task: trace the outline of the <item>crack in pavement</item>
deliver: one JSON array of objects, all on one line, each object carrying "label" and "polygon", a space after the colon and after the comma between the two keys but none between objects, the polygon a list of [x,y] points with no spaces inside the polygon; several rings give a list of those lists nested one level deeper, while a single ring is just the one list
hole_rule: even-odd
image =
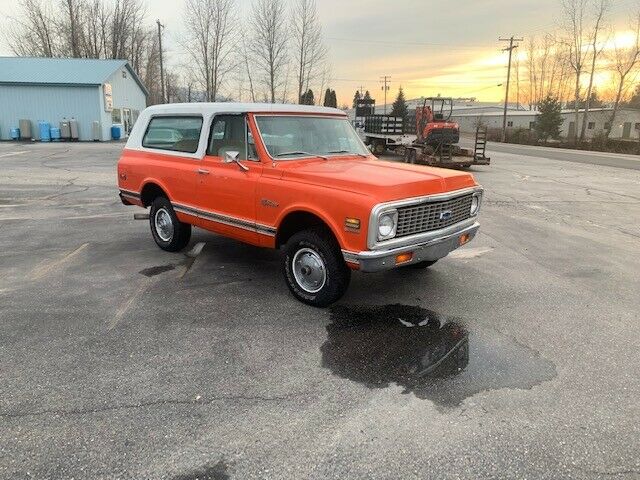
[{"label": "crack in pavement", "polygon": [[206,406],[221,401],[247,401],[270,402],[287,401],[305,395],[309,394],[309,392],[296,392],[285,395],[279,396],[245,395],[227,395],[213,396],[208,398],[182,399],[162,399],[151,401],[127,404],[107,405],[103,407],[71,409],[67,410],[62,409],[58,410],[53,409],[34,412],[0,412],[0,418],[17,418],[43,416],[47,415],[62,416],[87,415],[113,411],[153,407],[157,406],[174,405]]}]

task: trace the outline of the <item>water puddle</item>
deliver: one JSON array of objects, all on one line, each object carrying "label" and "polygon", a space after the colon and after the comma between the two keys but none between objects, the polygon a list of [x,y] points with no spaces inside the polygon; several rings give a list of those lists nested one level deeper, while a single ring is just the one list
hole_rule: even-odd
[{"label": "water puddle", "polygon": [[404,388],[403,393],[412,393],[422,399],[428,399],[443,407],[455,407],[465,399],[481,391],[504,388],[527,389],[557,376],[554,364],[512,338],[485,326],[471,326],[462,319],[443,316],[421,307],[400,305],[372,306],[339,306],[331,308],[331,322],[327,327],[328,337],[322,348],[322,365],[341,377],[360,383],[370,388],[385,388],[395,383]]},{"label": "water puddle", "polygon": [[167,264],[169,265],[164,265],[147,268],[140,271],[139,273],[148,277],[152,277],[175,269],[176,266],[173,264]]},{"label": "water puddle", "polygon": [[220,461],[212,466],[206,466],[188,473],[176,476],[171,480],[228,480],[231,478],[227,471],[227,465],[222,461]]}]

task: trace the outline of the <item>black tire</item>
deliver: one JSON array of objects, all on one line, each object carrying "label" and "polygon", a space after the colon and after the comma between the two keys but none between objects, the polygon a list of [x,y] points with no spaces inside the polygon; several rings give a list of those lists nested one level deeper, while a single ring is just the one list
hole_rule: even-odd
[{"label": "black tire", "polygon": [[407,268],[416,269],[420,270],[425,269],[431,266],[437,262],[439,260],[435,260],[433,261],[424,261],[412,264],[407,265]]},{"label": "black tire", "polygon": [[[151,232],[155,242],[161,249],[171,252],[178,252],[188,245],[191,235],[191,225],[186,223],[180,222],[169,200],[165,197],[156,197],[152,203],[149,216]],[[171,222],[172,231],[171,235],[157,226],[156,217],[159,215],[163,216],[158,220],[166,220]]]},{"label": "black tire", "polygon": [[[339,246],[333,235],[324,228],[314,228],[296,233],[292,236],[284,247],[283,264],[284,277],[288,287],[293,295],[302,302],[315,307],[325,307],[331,305],[342,297],[346,291],[350,281],[351,271],[346,264]],[[304,281],[304,276],[310,274],[299,271],[300,262],[302,257],[307,257],[313,260],[320,260],[324,267],[323,281],[316,284],[317,292],[307,284],[307,288],[297,279],[296,275]],[[294,260],[298,262],[294,267]],[[312,270],[317,272],[323,269]]]},{"label": "black tire", "polygon": [[416,154],[416,150],[412,148],[409,148],[408,150],[407,148],[406,163],[412,164],[415,164],[417,155]]}]

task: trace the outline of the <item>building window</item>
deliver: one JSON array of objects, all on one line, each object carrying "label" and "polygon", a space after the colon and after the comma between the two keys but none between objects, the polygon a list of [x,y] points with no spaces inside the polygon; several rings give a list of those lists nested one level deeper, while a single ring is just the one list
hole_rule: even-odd
[{"label": "building window", "polygon": [[188,153],[195,153],[198,148],[201,129],[203,121],[202,117],[192,117],[156,117],[151,119],[143,139],[142,146],[146,148],[150,148],[183,152]]},{"label": "building window", "polygon": [[508,121],[507,123],[507,127],[513,127],[513,121]]},{"label": "building window", "polygon": [[604,129],[608,131],[609,130],[611,129],[611,125],[610,122],[605,122],[604,127]]},{"label": "building window", "polygon": [[530,123],[529,121],[529,129],[531,130],[535,129],[535,121],[531,121]]},{"label": "building window", "polygon": [[127,72],[123,70],[122,73],[122,78],[127,78]]},{"label": "building window", "polygon": [[595,127],[595,122],[588,122],[588,127],[586,127],[590,130],[593,130]]},{"label": "building window", "polygon": [[113,108],[112,112],[112,123],[115,124],[120,124],[122,121],[121,113],[121,109],[117,108]]}]

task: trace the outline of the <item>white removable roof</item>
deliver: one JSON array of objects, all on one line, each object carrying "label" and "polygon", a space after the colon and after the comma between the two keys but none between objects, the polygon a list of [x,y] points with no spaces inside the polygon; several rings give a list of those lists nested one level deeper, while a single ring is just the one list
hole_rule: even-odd
[{"label": "white removable roof", "polygon": [[[206,149],[207,138],[212,119],[216,114],[267,113],[322,114],[327,114],[347,117],[345,112],[335,108],[316,106],[285,104],[253,103],[175,103],[156,105],[146,108],[140,115],[134,126],[126,144],[125,148],[133,150],[149,150],[168,155],[197,158],[202,158]],[[151,117],[158,115],[197,115],[203,117],[203,123],[198,150],[192,154],[143,148],[142,143],[143,137]]]}]

